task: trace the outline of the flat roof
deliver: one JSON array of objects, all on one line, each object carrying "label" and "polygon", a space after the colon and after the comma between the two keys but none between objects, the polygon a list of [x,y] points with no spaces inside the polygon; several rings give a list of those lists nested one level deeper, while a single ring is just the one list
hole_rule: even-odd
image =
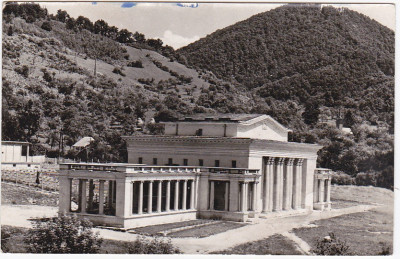
[{"label": "flat roof", "polygon": [[31,144],[29,142],[21,141],[1,141],[2,144]]},{"label": "flat roof", "polygon": [[176,120],[180,122],[187,121],[202,121],[223,122],[234,122],[238,123],[250,120],[264,115],[262,114],[234,114],[230,113],[226,114],[216,113],[218,114],[210,113],[199,113],[197,114],[189,115],[182,117],[181,117]]}]

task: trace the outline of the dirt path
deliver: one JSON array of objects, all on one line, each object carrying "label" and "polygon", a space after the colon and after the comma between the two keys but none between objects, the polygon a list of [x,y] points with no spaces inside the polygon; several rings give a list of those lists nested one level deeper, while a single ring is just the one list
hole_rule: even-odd
[{"label": "dirt path", "polygon": [[[298,216],[276,219],[260,219],[260,223],[247,226],[221,233],[205,238],[173,238],[172,243],[181,249],[184,253],[193,254],[203,254],[226,249],[243,243],[255,241],[266,238],[275,234],[284,234],[295,228],[303,227],[309,225],[312,221],[334,217],[346,214],[361,212],[369,210],[378,207],[378,205],[360,205],[357,206],[323,212],[315,211],[311,213]],[[42,217],[51,217],[57,215],[57,207],[52,207],[29,205],[1,205],[1,224],[22,227],[31,228],[29,218]],[[128,241],[134,241],[138,235],[128,233],[120,232],[104,229],[96,229],[104,239],[108,239]],[[298,240],[297,241],[301,249],[307,250],[306,246]],[[279,224],[275,223],[279,220]]]}]

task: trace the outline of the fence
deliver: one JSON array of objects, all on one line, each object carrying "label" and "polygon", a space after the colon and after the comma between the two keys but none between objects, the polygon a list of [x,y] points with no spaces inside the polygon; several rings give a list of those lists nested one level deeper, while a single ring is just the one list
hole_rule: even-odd
[{"label": "fence", "polygon": [[43,190],[58,191],[59,189],[58,173],[54,171],[25,171],[5,170],[1,170],[1,180],[11,182],[17,183],[39,188]]}]

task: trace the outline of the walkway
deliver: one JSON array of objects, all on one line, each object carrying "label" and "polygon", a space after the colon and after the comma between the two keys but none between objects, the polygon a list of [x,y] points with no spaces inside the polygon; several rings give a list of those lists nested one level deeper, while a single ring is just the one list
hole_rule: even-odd
[{"label": "walkway", "polygon": [[[275,234],[284,234],[292,229],[307,226],[313,221],[323,219],[354,213],[366,211],[377,207],[380,205],[359,205],[352,207],[321,212],[316,211],[306,214],[290,217],[276,219],[260,219],[260,223],[250,225],[236,229],[231,230],[208,237],[204,238],[176,238],[172,239],[172,243],[181,249],[184,253],[195,254],[204,254],[215,251],[223,250],[243,243],[255,241],[266,238]],[[29,205],[1,205],[1,224],[22,227],[32,227],[28,218],[39,217],[50,217],[56,215],[58,208],[52,207]],[[134,241],[138,235],[124,232],[120,232],[104,229],[96,229],[104,239],[108,239],[128,241]]]}]

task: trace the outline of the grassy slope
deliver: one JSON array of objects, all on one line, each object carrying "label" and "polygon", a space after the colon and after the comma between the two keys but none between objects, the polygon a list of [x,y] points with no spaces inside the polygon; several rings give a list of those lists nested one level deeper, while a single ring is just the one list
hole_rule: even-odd
[{"label": "grassy slope", "polygon": [[22,186],[9,183],[1,183],[1,204],[9,204],[28,205],[32,205],[33,203],[37,205],[54,206],[58,206],[58,201],[59,195],[55,193],[42,192],[32,187],[22,187]]}]

